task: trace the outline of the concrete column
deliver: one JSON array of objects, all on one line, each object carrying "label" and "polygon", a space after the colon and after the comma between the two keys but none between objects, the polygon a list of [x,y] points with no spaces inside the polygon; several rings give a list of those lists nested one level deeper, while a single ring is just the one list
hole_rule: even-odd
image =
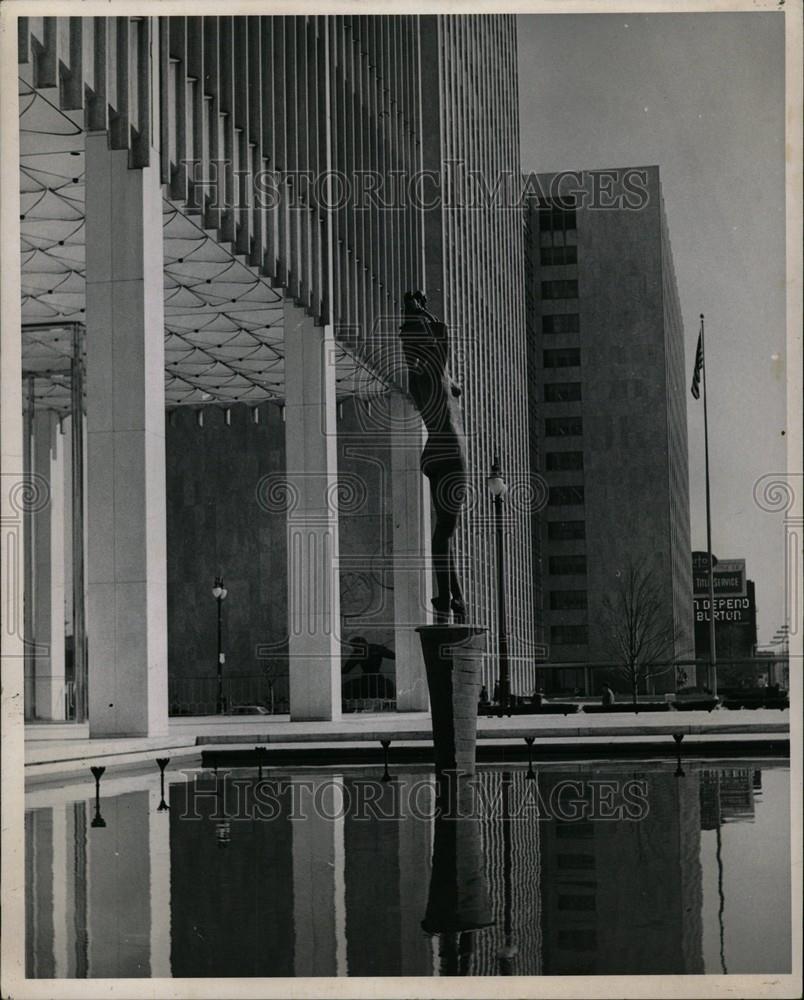
[{"label": "concrete column", "polygon": [[[9,266],[3,267],[3,293],[0,297],[0,357],[2,361],[2,391],[0,395],[0,553],[0,657],[3,667],[3,694],[6,719],[15,721],[23,718],[24,613],[23,609],[25,578],[24,574],[23,419],[21,344],[21,270],[17,263],[9,261]],[[24,870],[12,845],[23,845],[15,833],[4,853],[2,864],[3,884],[10,891],[3,912],[6,926],[24,926]],[[18,225],[20,210],[20,187],[17,169],[0,171],[0,228],[4,232],[14,232],[10,227]],[[0,34],[0,76],[6,87],[17,86],[18,65],[14,50],[16,41],[6,30]],[[19,157],[19,128],[8,128],[3,133],[3,150],[9,164],[17,162]]]},{"label": "concrete column", "polygon": [[331,326],[319,327],[298,306],[285,302],[285,368],[286,390],[285,423],[288,494],[287,528],[290,713],[292,720],[331,720],[340,718],[340,596],[339,592],[335,372],[335,343]]},{"label": "concrete column", "polygon": [[26,721],[36,718],[35,703],[35,672],[36,658],[34,626],[34,613],[36,598],[34,546],[35,509],[42,505],[36,502],[37,494],[46,499],[46,490],[34,478],[34,428],[35,398],[33,377],[27,376],[25,382],[25,402],[23,420],[22,482],[28,486],[28,502],[23,502],[19,509],[22,517],[23,530],[18,537],[22,540],[20,567],[24,583],[22,607],[23,611],[22,630],[24,637],[24,717]]},{"label": "concrete column", "polygon": [[91,735],[161,735],[167,733],[166,552],[162,200],[156,153],[146,169],[128,169],[128,152],[108,149],[106,134],[90,134],[86,140],[87,331],[87,484],[88,588],[89,718]]},{"label": "concrete column", "polygon": [[426,711],[429,706],[427,683],[420,641],[414,627],[430,622],[432,577],[429,555],[430,517],[429,489],[420,467],[420,459],[425,440],[422,422],[411,402],[402,393],[393,393],[390,403],[391,462],[393,517],[393,568],[397,711]]},{"label": "concrete column", "polygon": [[36,596],[33,611],[33,632],[36,645],[34,672],[36,717],[41,719],[64,720],[65,644],[64,615],[64,440],[56,413],[43,409],[34,415],[34,471],[39,480],[48,484],[49,501],[34,513],[34,544],[33,553]]}]

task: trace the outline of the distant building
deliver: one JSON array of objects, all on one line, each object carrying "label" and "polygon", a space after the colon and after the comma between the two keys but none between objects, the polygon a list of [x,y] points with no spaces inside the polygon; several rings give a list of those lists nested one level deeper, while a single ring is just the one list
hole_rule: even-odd
[{"label": "distant building", "polygon": [[700,810],[702,830],[713,830],[725,822],[753,821],[755,814],[755,797],[761,793],[761,771],[742,768],[716,770],[705,770],[700,773]]},{"label": "distant building", "polygon": [[[754,655],[757,640],[755,587],[754,582],[746,578],[746,565],[744,559],[719,559],[715,557],[713,581],[715,610],[715,626],[716,654],[719,664],[719,680],[723,680],[723,661],[749,658]],[[692,552],[695,622],[695,653],[698,658],[709,658],[709,640],[710,602],[706,552]]]},{"label": "distant building", "polygon": [[[565,174],[526,177],[526,284],[529,357],[531,465],[545,477],[550,492],[547,507],[540,514],[534,542],[535,594],[541,592],[541,618],[550,663],[585,663],[612,659],[600,626],[603,599],[628,564],[651,569],[673,621],[674,638],[669,658],[691,658],[693,653],[685,362],[682,323],[658,167]],[[582,669],[552,670],[545,679],[546,689],[571,689],[584,683]],[[653,681],[656,691],[675,689],[675,671],[671,668]]]}]

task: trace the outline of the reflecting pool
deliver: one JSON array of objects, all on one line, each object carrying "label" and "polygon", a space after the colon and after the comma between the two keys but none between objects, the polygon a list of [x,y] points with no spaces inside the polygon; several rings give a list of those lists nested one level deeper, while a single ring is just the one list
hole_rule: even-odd
[{"label": "reflecting pool", "polygon": [[382,768],[212,771],[168,767],[161,787],[158,766],[143,774],[108,775],[72,785],[34,788],[26,793],[26,964],[29,977],[202,977],[769,973],[790,972],[789,773],[786,761],[686,762],[682,773],[666,763],[549,764],[532,770],[517,766],[481,768],[475,782],[438,790],[428,770],[408,768],[381,782]]}]

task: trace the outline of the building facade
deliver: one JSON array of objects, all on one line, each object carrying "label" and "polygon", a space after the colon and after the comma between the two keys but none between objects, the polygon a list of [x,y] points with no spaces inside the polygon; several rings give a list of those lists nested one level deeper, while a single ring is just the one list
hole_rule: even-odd
[{"label": "building facade", "polygon": [[[44,485],[53,502],[16,509],[11,489],[2,501],[21,523],[8,522],[25,555],[25,600],[19,610],[30,716],[59,718],[72,707],[95,734],[166,732],[171,676],[200,681],[195,702],[205,704],[218,679],[284,673],[284,695],[295,718],[334,718],[340,711],[341,659],[355,635],[395,650],[395,700],[399,709],[424,709],[428,695],[414,626],[430,620],[429,502],[419,469],[423,430],[407,399],[398,335],[404,291],[422,287],[454,331],[454,374],[463,382],[471,466],[478,480],[462,519],[459,542],[472,617],[490,627],[488,684],[496,671],[496,621],[486,469],[498,453],[510,477],[508,565],[515,690],[532,642],[529,523],[518,498],[527,487],[526,387],[513,358],[524,346],[520,217],[491,203],[477,213],[453,205],[444,192],[455,159],[487,175],[519,174],[515,26],[513,17],[219,17],[18,19],[21,293],[3,349],[4,367],[20,369],[19,390],[3,398],[3,442],[5,467]],[[229,582],[223,617],[223,650],[216,648],[213,579],[221,573]],[[226,702],[251,700],[248,684]],[[65,615],[71,655],[61,655]],[[437,197],[425,204],[429,177]]]},{"label": "building facade", "polygon": [[[753,658],[757,644],[755,583],[746,577],[746,564],[744,559],[719,559],[715,557],[713,580],[715,611],[716,656],[719,661]],[[708,553],[699,551],[692,554],[695,622],[694,632],[696,657],[709,659],[710,606],[708,570]]]},{"label": "building facade", "polygon": [[[636,975],[703,974],[703,874],[700,860],[702,809],[699,799],[700,774],[693,770],[682,782],[670,773],[651,772],[649,786],[649,807],[637,821],[626,816],[603,818],[595,801],[595,783],[616,788],[614,799],[623,794],[624,772],[595,772],[595,782],[584,781],[582,770],[573,773],[575,790],[584,788],[584,796],[572,800],[575,810],[583,800],[589,818],[543,822],[541,835],[542,975],[587,975],[618,974],[624,965]],[[559,776],[550,773],[540,777],[540,790],[545,800],[560,802],[570,771]],[[623,864],[623,858],[639,858],[639,864]]]},{"label": "building facade", "polygon": [[[613,659],[604,619],[604,603],[631,566],[651,575],[672,633],[665,659],[692,658],[692,585],[687,542],[690,536],[683,333],[658,167],[533,176],[526,179],[526,282],[531,420],[531,462],[549,484],[548,504],[540,516],[535,565],[542,589],[542,613],[548,664],[577,663],[579,670],[551,670],[544,679],[547,687],[571,690],[586,683],[581,665]],[[674,690],[675,680],[672,666],[653,679],[656,690]]]},{"label": "building facade", "polygon": [[508,623],[512,692],[531,693],[536,650],[533,612],[530,514],[541,498],[531,475],[528,448],[525,314],[522,294],[524,263],[519,200],[519,131],[515,17],[486,15],[422,18],[423,91],[440,99],[423,102],[424,170],[437,179],[443,197],[435,208],[425,207],[427,293],[436,314],[443,315],[452,332],[454,373],[463,390],[470,470],[473,476],[467,512],[459,527],[458,550],[472,616],[491,627],[490,655],[484,678],[490,693],[496,674],[497,617],[494,534],[491,499],[484,482],[496,457],[509,488],[505,505],[505,560],[508,588]]}]

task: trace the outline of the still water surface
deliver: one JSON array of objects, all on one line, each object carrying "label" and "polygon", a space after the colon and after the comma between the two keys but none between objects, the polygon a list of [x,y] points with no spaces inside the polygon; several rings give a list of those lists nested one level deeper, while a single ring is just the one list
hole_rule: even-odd
[{"label": "still water surface", "polygon": [[789,769],[775,761],[685,762],[683,777],[670,764],[545,765],[529,775],[525,767],[482,768],[470,799],[460,798],[461,819],[434,819],[435,791],[432,775],[422,770],[397,771],[391,783],[379,783],[379,769],[269,771],[239,770],[225,773],[167,770],[163,798],[158,771],[102,778],[97,800],[93,781],[26,793],[26,964],[29,977],[371,976],[734,973],[782,973],[790,970]]}]

